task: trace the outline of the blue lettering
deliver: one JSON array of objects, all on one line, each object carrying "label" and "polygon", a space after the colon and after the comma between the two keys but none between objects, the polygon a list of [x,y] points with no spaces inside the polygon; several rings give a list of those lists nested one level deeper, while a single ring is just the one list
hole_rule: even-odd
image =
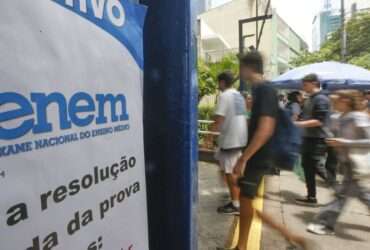
[{"label": "blue lettering", "polygon": [[[94,100],[86,93],[81,92],[74,94],[71,99],[69,105],[69,113],[72,123],[80,127],[83,127],[88,125],[91,124],[94,119],[94,115],[92,114],[91,114],[84,118],[80,118],[78,117],[78,113],[92,112],[95,111],[95,107]],[[79,101],[85,101],[87,104],[84,106],[78,106]]]},{"label": "blue lettering", "polygon": [[[20,108],[10,111],[0,112],[0,123],[27,116],[33,114],[34,112],[32,107],[28,100],[23,96],[19,94],[11,92],[7,92],[5,93],[0,93],[0,106],[8,103],[12,103],[16,104],[20,106]],[[11,140],[22,136],[28,133],[32,128],[34,124],[34,119],[30,119],[23,121],[23,123],[16,128],[11,129],[7,129],[0,126],[0,139],[7,140]]]},{"label": "blue lettering", "polygon": [[23,153],[28,152],[33,150],[32,146],[32,142],[24,142],[26,143],[16,144],[14,145],[0,146],[0,158],[21,153]]},{"label": "blue lettering", "polygon": [[[22,122],[18,127],[10,129],[0,126],[0,140],[12,140],[24,136],[30,131],[36,134],[49,132],[53,131],[55,125],[55,117],[59,117],[59,128],[63,130],[70,129],[74,125],[80,127],[84,127],[89,125],[95,120],[97,125],[109,123],[106,112],[110,112],[111,122],[125,121],[129,121],[129,115],[127,109],[126,97],[122,94],[115,95],[111,94],[96,94],[95,99],[85,92],[79,92],[75,94],[68,101],[62,93],[56,92],[50,94],[40,93],[31,93],[30,97],[31,101],[22,95],[17,93],[10,92],[0,93],[0,106],[6,104],[17,104],[19,108],[11,110],[9,109],[0,113],[0,123],[10,121],[27,116],[32,115],[32,117]],[[41,141],[36,143],[36,147],[42,147]],[[53,146],[54,141],[45,144]],[[35,103],[35,113],[32,104]],[[58,110],[56,113],[54,108]]]},{"label": "blue lettering", "polygon": [[[109,20],[114,26],[121,27],[125,24],[126,17],[125,10],[123,6],[119,0],[89,0],[91,1],[83,0],[53,0],[68,8],[72,8],[73,11],[89,18],[96,18],[97,20],[101,20],[105,19],[107,21]],[[79,5],[79,7],[76,6]]]},{"label": "blue lettering", "polygon": [[[103,124],[107,123],[107,118],[105,115],[105,103],[108,102],[110,103],[111,117],[112,122],[122,121],[126,121],[130,118],[127,112],[126,99],[124,95],[120,94],[116,96],[114,96],[111,94],[104,95],[102,94],[98,94],[96,95],[96,99],[98,102],[99,107],[98,110],[98,116],[96,119],[96,124]],[[118,117],[116,110],[117,110],[117,103],[121,103],[121,108],[122,114]]]},{"label": "blue lettering", "polygon": [[53,129],[52,124],[48,122],[47,117],[47,110],[49,105],[53,103],[58,104],[59,112],[60,128],[63,130],[71,128],[71,123],[68,119],[67,107],[67,103],[65,97],[60,93],[55,92],[47,96],[46,94],[42,93],[31,93],[31,100],[36,103],[37,117],[37,122],[33,129],[33,133],[37,134],[38,133],[42,133],[51,132]]}]

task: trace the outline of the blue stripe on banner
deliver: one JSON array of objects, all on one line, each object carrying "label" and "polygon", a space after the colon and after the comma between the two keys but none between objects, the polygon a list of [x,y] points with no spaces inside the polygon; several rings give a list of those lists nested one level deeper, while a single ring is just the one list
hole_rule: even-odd
[{"label": "blue stripe on banner", "polygon": [[[143,29],[147,8],[143,5],[133,3],[127,0],[50,0],[66,8],[90,21],[113,36],[127,48],[141,69],[143,69],[144,64],[143,49]],[[123,17],[120,7],[123,7],[124,13],[124,22],[122,26],[117,26],[117,22],[119,22],[119,18]],[[117,21],[115,23],[111,21]]]}]

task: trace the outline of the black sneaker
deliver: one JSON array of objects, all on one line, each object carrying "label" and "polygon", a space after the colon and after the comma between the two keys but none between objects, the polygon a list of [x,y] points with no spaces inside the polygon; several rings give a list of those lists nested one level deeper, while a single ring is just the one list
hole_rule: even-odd
[{"label": "black sneaker", "polygon": [[295,202],[300,205],[306,206],[310,206],[314,207],[318,206],[318,202],[316,198],[308,197],[307,198],[301,199],[296,199]]},{"label": "black sneaker", "polygon": [[231,202],[229,203],[224,206],[218,208],[217,211],[218,213],[232,215],[239,215],[240,213],[240,209],[236,207],[231,203],[233,202]]}]

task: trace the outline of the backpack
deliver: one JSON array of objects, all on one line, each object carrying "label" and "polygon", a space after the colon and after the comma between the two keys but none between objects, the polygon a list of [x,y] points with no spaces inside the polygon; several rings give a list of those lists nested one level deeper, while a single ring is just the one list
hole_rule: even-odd
[{"label": "backpack", "polygon": [[283,169],[289,170],[293,170],[294,166],[299,158],[302,141],[301,130],[296,126],[294,124],[291,118],[290,112],[279,107],[277,123],[274,134],[271,141],[272,155],[272,162],[274,166]]}]

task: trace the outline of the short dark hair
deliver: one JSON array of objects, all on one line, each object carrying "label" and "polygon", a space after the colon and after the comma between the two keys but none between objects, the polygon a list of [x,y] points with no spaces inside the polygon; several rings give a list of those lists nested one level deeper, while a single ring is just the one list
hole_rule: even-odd
[{"label": "short dark hair", "polygon": [[230,71],[223,71],[225,72],[220,73],[217,78],[219,82],[220,81],[224,81],[226,86],[227,87],[231,87],[233,84],[235,79],[233,73]]},{"label": "short dark hair", "polygon": [[290,92],[287,97],[288,101],[292,103],[297,103],[299,102],[298,97],[302,95],[301,94],[299,91],[292,91],[294,92]]},{"label": "short dark hair", "polygon": [[303,82],[317,83],[315,84],[319,87],[321,86],[320,81],[320,80],[317,74],[312,73],[310,74],[309,74],[304,77],[303,76],[302,82],[305,83]]},{"label": "short dark hair", "polygon": [[263,57],[261,53],[256,50],[254,50],[245,54],[240,57],[240,64],[245,67],[247,67],[253,70],[254,72],[262,74],[264,73]]}]

